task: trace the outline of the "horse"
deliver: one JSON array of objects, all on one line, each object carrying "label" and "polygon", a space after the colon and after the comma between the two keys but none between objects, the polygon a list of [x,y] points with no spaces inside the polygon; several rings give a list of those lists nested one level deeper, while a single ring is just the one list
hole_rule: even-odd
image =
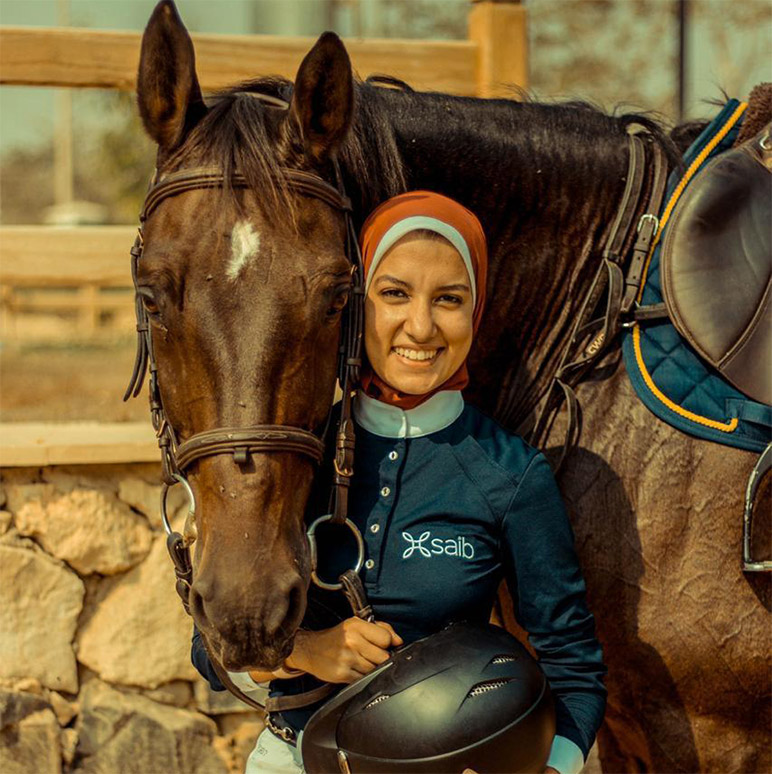
[{"label": "horse", "polygon": [[[249,186],[187,191],[166,200],[146,222],[137,285],[152,327],[160,392],[168,421],[182,440],[211,427],[271,423],[319,430],[333,398],[340,319],[351,289],[342,217],[323,202],[300,194],[287,184],[285,169],[306,171],[346,188],[357,225],[380,200],[409,189],[426,188],[453,197],[479,215],[489,239],[490,261],[487,311],[469,360],[473,381],[464,396],[513,431],[532,412],[554,373],[625,185],[629,125],[642,124],[667,154],[671,168],[702,125],[684,125],[668,133],[655,119],[639,114],[608,115],[588,104],[479,99],[418,92],[393,79],[355,81],[344,45],[333,33],[324,33],[303,60],[294,82],[265,77],[231,87],[205,103],[196,77],[193,45],[172,1],[161,0],[149,20],[142,43],[136,99],[145,129],[158,145],[158,177],[205,166],[243,175]],[[584,408],[582,445],[569,456],[560,479],[609,670],[607,718],[598,738],[601,763],[606,771],[761,771],[770,767],[769,578],[743,575],[740,564],[742,485],[755,461],[750,453],[690,438],[653,417],[639,401],[613,348],[597,377],[577,389]],[[213,658],[228,669],[275,668],[289,651],[303,614],[310,569],[303,517],[315,469],[305,456],[283,451],[254,455],[244,466],[223,455],[198,460],[188,475],[198,503],[190,609]],[[562,430],[558,420],[548,447]]]}]

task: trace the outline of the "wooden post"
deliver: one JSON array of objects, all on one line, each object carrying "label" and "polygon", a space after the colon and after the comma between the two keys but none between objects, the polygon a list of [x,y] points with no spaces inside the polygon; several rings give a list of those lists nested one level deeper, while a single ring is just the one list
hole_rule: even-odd
[{"label": "wooden post", "polygon": [[96,334],[99,327],[101,315],[101,311],[99,303],[100,299],[100,290],[98,286],[89,283],[81,287],[78,291],[79,306],[78,315],[78,328],[80,333],[87,337],[92,337]]},{"label": "wooden post", "polygon": [[468,19],[468,37],[478,46],[476,80],[478,97],[514,97],[512,86],[527,88],[528,83],[528,64],[526,10],[519,2],[497,2],[493,0],[477,0],[470,11]]}]

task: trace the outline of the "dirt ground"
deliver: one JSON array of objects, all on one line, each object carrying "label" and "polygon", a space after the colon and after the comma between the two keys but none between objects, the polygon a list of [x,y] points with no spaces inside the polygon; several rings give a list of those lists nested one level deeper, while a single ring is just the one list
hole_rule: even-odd
[{"label": "dirt ground", "polygon": [[86,344],[60,343],[38,344],[4,344],[0,349],[0,422],[73,421],[81,420],[110,422],[150,420],[146,393],[123,404],[122,397],[130,376],[134,357],[134,340],[127,338],[119,341]]}]

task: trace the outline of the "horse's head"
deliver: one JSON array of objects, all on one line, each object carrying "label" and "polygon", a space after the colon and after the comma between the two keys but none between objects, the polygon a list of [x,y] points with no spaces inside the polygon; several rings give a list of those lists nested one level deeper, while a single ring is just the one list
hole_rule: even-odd
[{"label": "horse's head", "polygon": [[[345,222],[340,212],[318,197],[303,195],[287,179],[286,168],[331,177],[331,159],[351,123],[353,88],[350,62],[341,42],[332,34],[324,34],[303,61],[294,86],[280,81],[264,81],[260,90],[288,100],[289,108],[254,97],[255,83],[225,93],[206,106],[196,77],[193,44],[171,0],[162,0],[155,9],[143,37],[137,90],[139,110],[148,133],[158,144],[158,182],[178,178],[187,170],[218,169],[225,185],[186,188],[165,196],[149,213],[143,226],[144,246],[137,268],[137,289],[149,319],[161,401],[169,423],[180,442],[207,430],[277,424],[314,432],[324,425],[333,397],[341,315],[351,284],[351,267],[345,253]],[[232,452],[201,455],[185,470],[197,502],[193,584],[190,596],[190,610],[216,656],[227,669],[275,668],[288,653],[304,610],[310,566],[303,518],[315,468],[308,454],[275,449],[238,459]],[[236,172],[246,178],[246,187],[230,185]]]}]

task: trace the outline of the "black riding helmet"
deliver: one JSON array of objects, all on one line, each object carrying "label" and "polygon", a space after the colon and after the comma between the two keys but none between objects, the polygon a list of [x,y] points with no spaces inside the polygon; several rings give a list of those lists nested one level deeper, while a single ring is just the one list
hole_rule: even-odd
[{"label": "black riding helmet", "polygon": [[301,739],[302,761],[308,774],[392,774],[460,774],[468,767],[481,774],[502,774],[543,771],[555,732],[555,713],[548,682],[537,663],[514,637],[496,626],[459,623],[401,649],[376,670],[343,689],[312,716]]}]

